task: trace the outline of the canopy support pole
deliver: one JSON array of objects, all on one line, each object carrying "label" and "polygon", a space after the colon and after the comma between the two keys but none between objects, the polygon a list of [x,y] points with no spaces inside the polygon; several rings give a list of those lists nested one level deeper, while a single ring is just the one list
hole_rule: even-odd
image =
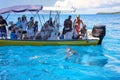
[{"label": "canopy support pole", "polygon": [[49,19],[50,19],[52,11],[50,11]]},{"label": "canopy support pole", "polygon": [[39,20],[39,21],[41,25],[42,28],[42,22],[39,14],[37,13]]},{"label": "canopy support pole", "polygon": [[45,24],[45,19],[43,15],[42,16],[42,17],[44,21]]},{"label": "canopy support pole", "polygon": [[10,12],[5,19],[6,21],[7,19],[10,15]]}]

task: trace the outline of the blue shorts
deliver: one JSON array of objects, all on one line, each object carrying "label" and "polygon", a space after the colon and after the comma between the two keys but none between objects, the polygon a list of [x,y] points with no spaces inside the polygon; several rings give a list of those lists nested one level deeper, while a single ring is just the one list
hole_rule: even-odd
[{"label": "blue shorts", "polygon": [[7,35],[7,34],[6,30],[4,30],[0,29],[0,37],[4,37],[2,36],[6,37]]}]

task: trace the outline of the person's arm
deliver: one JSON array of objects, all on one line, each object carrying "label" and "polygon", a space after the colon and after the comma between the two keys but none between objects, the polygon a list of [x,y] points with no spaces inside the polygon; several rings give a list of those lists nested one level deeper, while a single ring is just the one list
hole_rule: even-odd
[{"label": "person's arm", "polygon": [[74,20],[74,26],[77,22],[77,19]]}]

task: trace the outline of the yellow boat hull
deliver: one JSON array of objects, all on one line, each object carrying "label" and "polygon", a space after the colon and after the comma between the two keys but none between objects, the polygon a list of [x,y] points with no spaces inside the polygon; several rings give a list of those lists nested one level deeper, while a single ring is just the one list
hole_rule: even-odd
[{"label": "yellow boat hull", "polygon": [[66,45],[79,46],[84,46],[93,45],[97,45],[99,41],[98,39],[94,39],[90,40],[48,40],[44,41],[34,40],[0,40],[0,46],[53,46]]}]

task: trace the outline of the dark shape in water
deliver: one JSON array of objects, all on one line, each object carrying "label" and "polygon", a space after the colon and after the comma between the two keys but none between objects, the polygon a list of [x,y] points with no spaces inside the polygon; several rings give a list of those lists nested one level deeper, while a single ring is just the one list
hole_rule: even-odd
[{"label": "dark shape in water", "polygon": [[[100,54],[94,53],[92,53],[88,52],[90,53],[86,52],[79,53],[74,50],[70,48],[69,51],[68,53],[67,51],[67,56],[65,57],[65,61],[79,64],[93,66],[101,66],[101,67],[105,65],[106,64],[107,64],[108,59],[101,53],[102,54],[98,53]],[[74,53],[71,55],[69,55],[69,53]],[[72,52],[75,51],[75,53]]]}]

